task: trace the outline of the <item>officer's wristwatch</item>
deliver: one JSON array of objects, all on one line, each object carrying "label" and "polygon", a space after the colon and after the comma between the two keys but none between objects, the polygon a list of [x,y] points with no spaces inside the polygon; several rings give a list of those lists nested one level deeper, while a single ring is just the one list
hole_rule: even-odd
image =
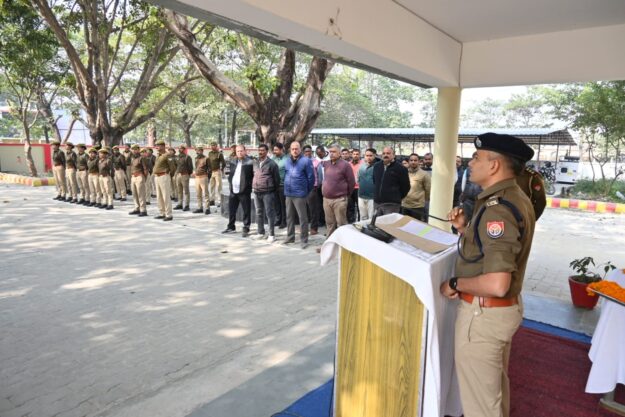
[{"label": "officer's wristwatch", "polygon": [[449,286],[452,290],[456,291],[457,283],[458,278],[456,277],[452,277],[449,281]]}]

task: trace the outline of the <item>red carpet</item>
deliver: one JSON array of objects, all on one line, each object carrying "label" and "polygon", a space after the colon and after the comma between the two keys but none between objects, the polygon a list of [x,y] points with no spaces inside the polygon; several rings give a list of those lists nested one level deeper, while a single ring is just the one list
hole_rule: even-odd
[{"label": "red carpet", "polygon": [[[511,417],[612,417],[617,416],[597,406],[601,395],[586,394],[584,390],[591,365],[588,355],[590,345],[526,328],[522,326],[513,338],[509,372],[511,393]],[[617,389],[617,400],[623,402],[625,396],[622,389]]]}]

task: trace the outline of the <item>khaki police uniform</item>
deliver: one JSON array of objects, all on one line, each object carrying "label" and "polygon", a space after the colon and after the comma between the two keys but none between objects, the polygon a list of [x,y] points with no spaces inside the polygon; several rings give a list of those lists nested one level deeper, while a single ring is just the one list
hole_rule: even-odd
[{"label": "khaki police uniform", "polygon": [[78,190],[77,167],[77,156],[73,149],[73,145],[69,144],[65,145],[70,149],[67,149],[65,154],[66,164],[66,172],[65,172],[67,184],[68,194],[70,194],[73,203],[78,201]]},{"label": "khaki police uniform", "polygon": [[222,171],[225,169],[226,165],[225,159],[221,151],[209,151],[207,157],[209,162],[211,173],[209,181],[209,199],[217,204],[220,204],[222,189]]},{"label": "khaki police uniform", "polygon": [[205,209],[205,214],[210,214],[209,187],[209,177],[211,173],[208,158],[204,155],[197,154],[195,161],[195,188],[198,208],[193,212],[200,213]]},{"label": "khaki police uniform", "polygon": [[189,210],[190,200],[190,190],[189,186],[190,176],[193,172],[193,165],[192,158],[182,151],[181,151],[176,160],[175,184],[177,188],[177,195],[179,199],[179,205],[175,208]]},{"label": "khaki police uniform", "polygon": [[90,198],[90,193],[88,175],[88,154],[84,151],[85,149],[84,145],[79,145],[79,152],[77,156],[77,168],[78,172],[77,174],[80,191],[80,197],[79,204],[88,203]]},{"label": "khaki police uniform", "polygon": [[115,188],[120,195],[121,200],[126,200],[127,191],[126,180],[126,157],[119,152],[119,148],[113,148],[115,149],[111,158],[113,163],[114,173],[114,178]]},{"label": "khaki police uniform", "polygon": [[[461,240],[460,255],[456,264],[456,276],[464,278],[474,277],[481,274],[497,272],[511,272],[511,285],[503,300],[509,300],[512,305],[497,307],[487,307],[483,299],[462,294],[455,329],[455,360],[465,417],[507,417],[509,413],[509,382],[507,373],[511,340],[522,321],[522,305],[520,298],[524,275],[533,237],[535,221],[534,211],[529,199],[517,185],[515,178],[500,182],[484,190],[478,197],[473,217],[467,226]],[[499,202],[498,197],[506,200],[516,207],[523,220],[518,221],[510,208]],[[483,258],[476,240],[476,231],[481,239]],[[475,224],[483,206],[485,209],[475,231]]]},{"label": "khaki police uniform", "polygon": [[89,150],[89,156],[87,162],[88,180],[89,184],[90,196],[90,206],[100,205],[102,201],[102,191],[100,187],[99,178],[99,161],[97,157],[97,151],[93,148]]},{"label": "khaki police uniform", "polygon": [[98,164],[99,170],[99,179],[100,187],[102,194],[102,205],[106,205],[108,209],[113,207],[114,194],[113,173],[113,162],[109,156],[108,158],[108,151],[104,150],[100,150],[99,153],[103,153],[107,155],[105,158],[99,160]]},{"label": "khaki police uniform", "polygon": [[160,215],[171,219],[173,210],[171,200],[171,177],[170,175],[171,167],[168,154],[165,152],[157,156],[153,170],[153,174],[156,185],[156,192],[158,207]]},{"label": "khaki police uniform", "polygon": [[[52,158],[53,164],[53,171],[57,193],[57,199],[65,199],[67,194],[66,178],[65,173],[65,165],[66,167],[65,154],[58,148],[53,150]],[[58,142],[54,143],[58,146]]]},{"label": "khaki police uniform", "polygon": [[141,214],[142,213],[147,213],[146,206],[146,179],[148,175],[148,165],[149,163],[146,157],[142,156],[141,154],[137,155],[133,154],[130,165],[131,173],[131,187],[134,204],[134,212]]},{"label": "khaki police uniform", "polygon": [[126,171],[125,170],[126,178],[127,190],[127,194],[131,194],[131,182],[132,178],[131,171],[132,153],[129,149],[125,149],[124,152]]}]

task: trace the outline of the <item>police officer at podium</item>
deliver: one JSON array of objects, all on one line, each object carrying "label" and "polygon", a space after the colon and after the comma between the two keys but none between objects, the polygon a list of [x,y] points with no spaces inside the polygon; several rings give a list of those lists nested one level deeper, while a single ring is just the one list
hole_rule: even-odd
[{"label": "police officer at podium", "polygon": [[455,207],[448,215],[448,219],[461,235],[458,245],[459,256],[455,268],[456,276],[443,283],[440,288],[441,294],[450,299],[460,299],[455,327],[455,363],[458,376],[461,398],[465,417],[509,417],[509,383],[507,371],[512,337],[522,322],[521,290],[534,232],[535,216],[533,207],[528,197],[517,185],[515,177],[521,173],[526,162],[532,158],[534,151],[517,137],[492,133],[487,133],[477,137],[474,141],[477,151],[470,163],[471,181],[481,186],[483,190],[478,196],[472,218],[467,220],[461,208]]}]

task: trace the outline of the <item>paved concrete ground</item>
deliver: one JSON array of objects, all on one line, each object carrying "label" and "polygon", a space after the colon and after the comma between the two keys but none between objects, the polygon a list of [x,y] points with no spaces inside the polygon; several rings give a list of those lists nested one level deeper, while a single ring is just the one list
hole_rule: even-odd
[{"label": "paved concrete ground", "polygon": [[[336,264],[321,268],[314,248],[323,238],[316,236],[310,248],[303,250],[219,233],[227,223],[222,217],[175,212],[173,223],[126,215],[131,204],[118,204],[112,212],[52,201],[53,189],[0,185],[0,383],[0,416],[57,417],[83,416],[174,417],[269,416],[332,376],[336,303]],[[625,216],[548,210],[538,225],[527,281],[529,315],[539,316],[545,304],[538,295],[565,298],[568,262],[575,257],[590,255],[601,261],[609,259],[622,265]],[[567,303],[553,298],[545,302],[559,303],[560,311],[567,311]]]}]

